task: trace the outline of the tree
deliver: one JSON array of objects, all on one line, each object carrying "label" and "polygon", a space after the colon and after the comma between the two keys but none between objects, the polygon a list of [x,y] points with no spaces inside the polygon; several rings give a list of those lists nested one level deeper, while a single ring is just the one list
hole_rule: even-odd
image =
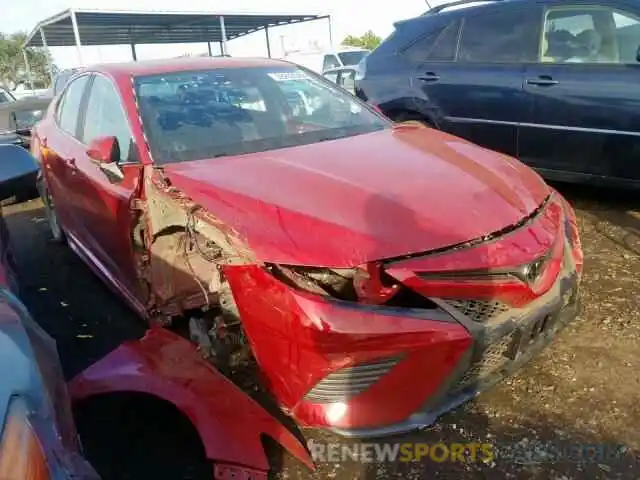
[{"label": "tree", "polygon": [[[8,35],[0,33],[0,84],[9,89],[12,89],[20,83],[28,83],[27,73],[22,50],[22,46],[26,38],[26,34],[21,32]],[[49,72],[48,63],[50,59],[50,55],[44,48],[27,48],[27,56],[34,87],[43,87],[49,85]]]},{"label": "tree", "polygon": [[373,31],[369,30],[359,37],[349,35],[342,41],[342,45],[344,45],[365,48],[365,49],[372,50],[376,48],[382,41],[381,37],[377,36]]}]

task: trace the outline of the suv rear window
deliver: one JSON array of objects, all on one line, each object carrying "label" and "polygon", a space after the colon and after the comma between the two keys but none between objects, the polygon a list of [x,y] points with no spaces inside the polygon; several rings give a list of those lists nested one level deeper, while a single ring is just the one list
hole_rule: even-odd
[{"label": "suv rear window", "polygon": [[457,20],[447,25],[438,27],[408,46],[404,51],[404,55],[413,62],[418,63],[429,61],[453,61],[455,57],[459,28],[459,22]]}]

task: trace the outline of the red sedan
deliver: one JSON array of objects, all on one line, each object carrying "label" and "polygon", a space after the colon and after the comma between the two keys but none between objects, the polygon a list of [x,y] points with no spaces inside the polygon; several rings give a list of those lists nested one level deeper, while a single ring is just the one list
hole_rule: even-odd
[{"label": "red sedan", "polygon": [[430,424],[440,415],[507,375],[541,349],[577,312],[582,253],[572,208],[533,171],[513,159],[421,125],[392,123],[358,99],[313,73],[283,61],[220,58],[178,60],[98,66],[79,72],[53,101],[44,119],[36,126],[31,149],[44,165],[40,187],[55,240],[65,241],[148,322],[188,334],[204,355],[221,365],[232,347],[247,344],[256,360],[264,382],[279,404],[302,424],[329,428],[345,435],[364,436],[402,432]]}]

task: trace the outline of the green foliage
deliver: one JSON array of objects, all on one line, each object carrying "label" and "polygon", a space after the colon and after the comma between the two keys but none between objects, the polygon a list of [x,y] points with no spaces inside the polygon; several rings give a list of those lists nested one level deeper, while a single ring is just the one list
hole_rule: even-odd
[{"label": "green foliage", "polygon": [[342,41],[342,45],[350,46],[359,47],[371,50],[375,49],[382,41],[381,37],[375,34],[373,31],[369,30],[363,35],[359,37],[349,35]]},{"label": "green foliage", "polygon": [[[26,34],[22,33],[4,34],[0,33],[0,84],[7,88],[11,89],[21,82],[27,82],[27,75],[22,50],[22,46],[26,38]],[[49,54],[44,48],[28,48],[27,53],[28,59],[33,82],[35,88],[42,88],[48,86],[50,82],[49,78],[48,63]]]}]

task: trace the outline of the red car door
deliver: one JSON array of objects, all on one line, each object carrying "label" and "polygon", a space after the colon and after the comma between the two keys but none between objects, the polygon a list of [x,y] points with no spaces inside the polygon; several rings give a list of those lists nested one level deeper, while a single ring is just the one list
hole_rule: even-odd
[{"label": "red car door", "polygon": [[[142,168],[127,116],[119,92],[111,79],[101,74],[93,74],[81,120],[79,140],[83,145],[82,153],[76,156],[76,170],[69,182],[69,188],[73,190],[74,201],[68,205],[72,214],[78,222],[80,248],[91,263],[129,299],[140,298],[133,254],[132,235],[133,221],[131,203],[139,188]],[[106,174],[102,166],[87,155],[88,146],[97,138],[115,136],[119,144],[120,156],[117,167],[119,178]]]},{"label": "red car door", "polygon": [[83,75],[71,81],[57,102],[53,111],[53,115],[49,115],[38,125],[37,132],[38,153],[41,157],[43,172],[49,192],[54,200],[56,212],[65,231],[78,238],[81,234],[78,228],[78,224],[71,210],[71,205],[78,200],[75,196],[70,184],[73,180],[77,169],[76,164],[78,157],[84,155],[85,148],[79,140],[80,113],[82,104],[86,98],[87,87],[90,79],[89,75]]}]

